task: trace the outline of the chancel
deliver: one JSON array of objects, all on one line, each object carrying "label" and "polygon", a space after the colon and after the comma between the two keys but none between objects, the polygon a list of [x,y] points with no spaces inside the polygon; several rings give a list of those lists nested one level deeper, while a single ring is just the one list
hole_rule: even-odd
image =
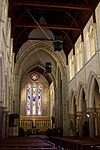
[{"label": "chancel", "polygon": [[88,150],[93,149],[97,150],[100,149],[100,0],[47,0],[0,0],[0,150],[14,150],[12,149],[20,150],[24,149],[33,150],[55,150],[59,149],[70,150]]}]

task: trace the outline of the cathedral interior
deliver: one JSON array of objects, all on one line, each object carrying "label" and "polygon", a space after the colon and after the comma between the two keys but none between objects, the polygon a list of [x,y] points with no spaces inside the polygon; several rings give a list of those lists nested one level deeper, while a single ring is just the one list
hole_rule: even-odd
[{"label": "cathedral interior", "polygon": [[34,132],[43,135],[47,134],[51,135],[67,137],[69,136],[74,137],[74,136],[81,137],[100,137],[100,0],[52,0],[0,0],[0,134],[0,140],[8,138],[10,136],[18,136],[19,129],[23,129],[26,134],[29,129],[34,129]]}]

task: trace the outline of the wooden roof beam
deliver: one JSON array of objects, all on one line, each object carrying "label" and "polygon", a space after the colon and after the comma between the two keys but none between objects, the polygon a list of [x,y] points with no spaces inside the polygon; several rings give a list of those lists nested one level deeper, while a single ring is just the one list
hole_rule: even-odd
[{"label": "wooden roof beam", "polygon": [[38,2],[30,1],[26,0],[28,1],[19,0],[21,1],[15,0],[13,0],[12,3],[14,5],[23,5],[27,6],[42,7],[52,8],[56,8],[60,9],[58,8],[63,9],[70,9],[85,10],[90,10],[91,12],[91,8],[89,6],[85,5],[79,5],[73,4],[59,3],[44,2]]},{"label": "wooden roof beam", "polygon": [[[55,29],[58,30],[77,30],[75,31],[82,30],[78,27],[73,27],[61,25],[57,25],[45,24],[39,24],[41,28]],[[32,28],[36,28],[39,26],[37,24],[27,23],[18,23],[14,25],[14,28],[17,27]]]}]

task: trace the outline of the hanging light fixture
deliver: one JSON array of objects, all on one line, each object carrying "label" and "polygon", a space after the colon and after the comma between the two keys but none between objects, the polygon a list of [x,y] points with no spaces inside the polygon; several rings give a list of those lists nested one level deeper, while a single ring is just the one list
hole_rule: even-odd
[{"label": "hanging light fixture", "polygon": [[54,51],[61,51],[63,47],[63,45],[62,36],[55,36],[54,39],[53,43],[54,47]]},{"label": "hanging light fixture", "polygon": [[45,67],[46,74],[47,73],[51,73],[51,62],[46,62]]}]

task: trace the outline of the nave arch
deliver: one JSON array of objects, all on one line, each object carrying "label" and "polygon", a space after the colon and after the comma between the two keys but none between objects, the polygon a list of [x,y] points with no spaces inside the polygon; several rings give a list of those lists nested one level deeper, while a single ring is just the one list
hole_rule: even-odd
[{"label": "nave arch", "polygon": [[[59,66],[62,78],[66,75],[66,63],[58,52],[54,52],[53,49],[54,48],[50,45],[44,42],[39,42],[41,41],[37,42],[26,49],[24,51],[20,56],[17,61],[16,63],[16,67],[15,70],[16,74],[20,74],[18,75],[22,74],[22,69],[23,69],[26,62],[29,58],[29,57],[35,53],[35,52],[38,53],[42,50],[43,51],[52,57],[53,60],[54,58],[54,60],[58,65]],[[40,62],[44,63],[41,61],[41,60],[40,58]],[[42,65],[44,65],[43,63]]]},{"label": "nave arch", "polygon": [[89,115],[89,132],[91,137],[96,136],[100,136],[100,80],[94,72],[91,72],[89,77],[87,89],[87,111]]},{"label": "nave arch", "polygon": [[[100,83],[99,79],[95,73],[91,72],[89,76],[87,86],[83,86],[85,85],[81,82],[80,81],[78,87],[77,91],[72,90],[71,95],[71,97],[69,105],[69,110],[70,120],[72,120],[72,116],[74,118],[73,123],[74,125],[75,123],[74,130],[79,133],[77,134],[80,136],[89,136],[91,137],[96,136],[100,136],[100,125],[100,93],[99,91],[100,87]],[[74,135],[76,134],[75,132]]]},{"label": "nave arch", "polygon": [[74,91],[72,89],[71,91],[71,95],[69,105],[69,111],[70,121],[69,128],[70,130],[70,134],[71,136],[76,135],[76,110],[77,112],[76,107],[76,95]]},{"label": "nave arch", "polygon": [[[65,61],[63,59],[58,52],[54,52],[51,46],[46,43],[42,42],[39,41],[32,46],[26,49],[18,59],[16,63],[16,67],[15,71],[16,77],[16,85],[17,85],[15,93],[17,95],[16,98],[15,102],[17,107],[16,108],[16,109],[18,113],[19,107],[20,95],[17,94],[20,93],[20,82],[23,75],[27,72],[33,68],[37,66],[39,66],[43,69],[45,69],[44,66],[45,59],[42,63],[42,61],[38,61],[34,63],[34,59],[31,63],[28,64],[28,61],[33,59],[31,58],[34,57],[36,53],[40,54],[45,53],[48,57],[49,55],[50,61],[51,59],[54,67],[53,70],[49,76],[50,76],[54,85],[54,97],[55,103],[54,101],[54,106],[52,106],[56,109],[55,115],[53,111],[53,115],[54,114],[56,118],[60,120],[59,116],[60,117],[63,117],[58,115],[60,106],[57,106],[59,102],[59,99],[63,104],[63,99],[66,100],[62,97],[67,97],[63,95],[67,93],[65,93],[60,96],[59,95],[59,90],[58,92],[59,86],[59,82],[63,83],[61,87],[67,82],[62,81],[65,80],[67,78],[66,67]],[[58,123],[54,126],[58,127],[59,125],[59,121],[55,121]],[[59,70],[60,75],[59,77],[58,71]],[[55,106],[59,107],[58,108],[58,111],[57,109]],[[61,94],[63,90],[61,88],[61,92]],[[41,57],[43,57],[42,54]],[[64,86],[66,87],[65,84]]]}]

